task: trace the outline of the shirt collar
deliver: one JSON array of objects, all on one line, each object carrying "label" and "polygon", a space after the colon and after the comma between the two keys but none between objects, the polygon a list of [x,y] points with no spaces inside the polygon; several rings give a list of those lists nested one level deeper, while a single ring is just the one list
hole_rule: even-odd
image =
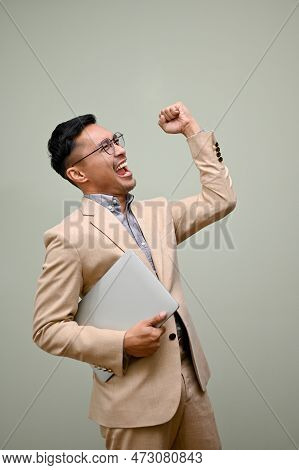
[{"label": "shirt collar", "polygon": [[[112,207],[118,210],[120,210],[120,206],[119,199],[115,196],[107,194],[97,193],[93,193],[95,194],[84,194],[84,197],[95,200],[97,202],[103,206],[107,208]],[[134,197],[135,196],[131,193],[127,193],[126,198],[126,209],[128,209],[133,201]]]}]

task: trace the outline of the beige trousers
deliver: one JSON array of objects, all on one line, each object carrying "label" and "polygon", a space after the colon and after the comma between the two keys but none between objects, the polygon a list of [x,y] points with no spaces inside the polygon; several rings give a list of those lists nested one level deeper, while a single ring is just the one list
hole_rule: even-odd
[{"label": "beige trousers", "polygon": [[191,450],[222,449],[221,443],[215,420],[214,413],[207,391],[203,392],[198,383],[190,355],[189,344],[180,339],[181,369],[181,399],[177,410],[173,417],[168,422],[155,426],[131,428],[111,428],[100,425],[100,432],[106,443],[106,449],[123,450]]}]

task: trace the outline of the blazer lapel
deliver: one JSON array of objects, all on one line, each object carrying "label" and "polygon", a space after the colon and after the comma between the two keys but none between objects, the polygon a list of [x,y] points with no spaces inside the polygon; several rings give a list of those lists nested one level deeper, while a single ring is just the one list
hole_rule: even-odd
[{"label": "blazer lapel", "polygon": [[[119,248],[120,256],[122,255],[121,251],[125,252],[130,249],[135,252],[149,269],[154,273],[151,265],[143,251],[139,247],[135,240],[118,219],[111,211],[97,202],[83,196],[81,202],[81,211],[84,216],[89,216],[90,229],[95,228],[101,232],[102,232],[103,236],[109,238],[113,244]],[[150,241],[147,236],[149,231],[146,223],[141,224],[141,219],[137,218],[139,225],[143,225],[144,235],[149,244],[151,249]],[[153,259],[157,270],[158,269],[155,262],[154,255]],[[133,202],[131,206],[132,208]]]}]

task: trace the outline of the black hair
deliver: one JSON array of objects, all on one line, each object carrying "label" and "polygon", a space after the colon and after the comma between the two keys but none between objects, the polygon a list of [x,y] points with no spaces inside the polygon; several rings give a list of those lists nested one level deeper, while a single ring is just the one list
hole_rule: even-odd
[{"label": "black hair", "polygon": [[50,154],[52,168],[65,179],[75,186],[78,187],[75,183],[70,180],[66,175],[65,161],[75,147],[74,139],[80,134],[87,125],[96,123],[96,117],[92,114],[88,114],[79,116],[58,125],[56,127],[52,133],[51,137],[48,142],[48,150]]}]

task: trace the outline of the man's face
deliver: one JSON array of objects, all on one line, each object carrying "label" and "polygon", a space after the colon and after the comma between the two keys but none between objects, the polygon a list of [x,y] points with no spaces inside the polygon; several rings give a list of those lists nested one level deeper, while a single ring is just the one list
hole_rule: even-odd
[{"label": "man's face", "polygon": [[[133,176],[127,165],[123,169],[116,171],[119,165],[126,160],[126,152],[124,148],[118,145],[114,144],[114,154],[110,155],[103,149],[97,151],[72,167],[68,168],[76,162],[76,161],[94,151],[101,143],[106,138],[112,139],[114,133],[96,124],[89,124],[75,140],[76,146],[66,160],[67,174],[72,176],[75,183],[80,185],[84,192],[95,193],[111,194],[116,196],[126,194],[135,187],[136,181]],[[74,180],[74,176],[79,179]]]}]

